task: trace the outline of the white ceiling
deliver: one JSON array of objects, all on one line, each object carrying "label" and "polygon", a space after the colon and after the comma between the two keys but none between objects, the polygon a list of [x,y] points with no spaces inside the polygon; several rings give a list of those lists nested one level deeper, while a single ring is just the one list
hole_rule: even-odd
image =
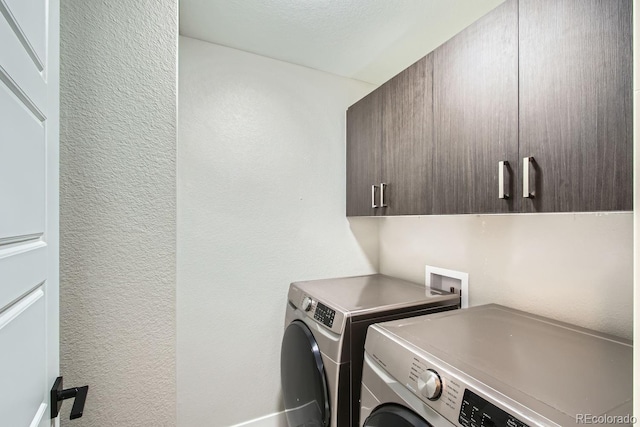
[{"label": "white ceiling", "polygon": [[180,33],[186,36],[305,66],[343,76],[377,84],[382,83],[431,51],[504,0],[180,0]]}]

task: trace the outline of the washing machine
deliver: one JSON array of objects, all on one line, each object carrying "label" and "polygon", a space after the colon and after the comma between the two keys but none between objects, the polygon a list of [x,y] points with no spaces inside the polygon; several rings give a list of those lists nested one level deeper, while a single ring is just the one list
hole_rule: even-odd
[{"label": "washing machine", "polygon": [[284,406],[289,426],[349,427],[358,425],[360,384],[365,339],[367,328],[371,323],[451,310],[459,307],[461,298],[458,294],[427,288],[422,285],[383,275],[378,274],[354,277],[297,282],[290,284],[285,319],[285,329],[281,349],[281,381]]},{"label": "washing machine", "polygon": [[362,381],[361,425],[368,427],[480,427],[575,426],[588,424],[611,425],[630,425],[636,421],[632,414],[632,367],[633,347],[630,341],[498,305],[493,304],[451,312],[373,325],[368,331]]}]

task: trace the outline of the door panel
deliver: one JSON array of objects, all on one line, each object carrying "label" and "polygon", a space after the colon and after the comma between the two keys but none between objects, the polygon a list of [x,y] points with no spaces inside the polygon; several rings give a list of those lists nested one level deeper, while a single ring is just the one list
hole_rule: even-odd
[{"label": "door panel", "polygon": [[[513,188],[518,169],[518,6],[517,0],[508,0],[434,51],[434,136],[435,151],[433,168],[434,172],[433,205],[435,214],[489,213],[512,212],[519,210],[519,199],[513,196]],[[511,197],[507,199],[498,199],[499,187],[498,173],[500,161],[508,161],[512,172],[507,171],[506,178],[510,183]]]},{"label": "door panel", "polygon": [[31,426],[46,398],[45,382],[46,378],[46,319],[44,293],[44,288],[40,287],[0,314],[0,343],[3,350],[0,353],[0,376],[3,380],[3,387],[0,387],[0,418],[5,426]]},{"label": "door panel", "polygon": [[28,244],[21,244],[11,247],[0,248],[0,313],[12,303],[46,280],[46,263],[47,251],[46,244],[40,241],[36,241]]},{"label": "door panel", "polygon": [[41,71],[25,49],[14,30],[17,24],[10,25],[5,16],[0,16],[0,39],[2,43],[2,49],[0,49],[0,80],[20,99],[24,102],[25,106],[31,110],[42,120],[47,116],[47,87],[45,79]]},{"label": "door panel", "polygon": [[4,141],[0,146],[0,201],[0,241],[16,237],[43,233],[45,224],[45,131],[44,126],[8,89],[4,84],[0,81],[0,127]]},{"label": "door panel", "polygon": [[13,21],[18,28],[14,30],[22,42],[26,51],[31,53],[32,57],[40,64],[39,69],[42,70],[46,59],[46,10],[47,4],[46,0],[0,0],[0,10],[9,22]]},{"label": "door panel", "polygon": [[591,211],[598,210],[632,210],[632,1],[626,0],[520,0],[520,158],[533,156],[535,160],[530,179],[535,185],[535,197],[524,200],[523,210],[529,212]]},{"label": "door panel", "polygon": [[[346,149],[347,177],[346,195],[347,199],[347,216],[369,216],[381,214],[379,208],[372,208],[372,196],[371,191],[372,185],[379,186],[381,181],[380,170],[380,156],[382,132],[382,98],[380,90],[375,90],[347,110],[347,145]],[[379,204],[379,188],[376,196],[376,204]]]},{"label": "door panel", "polygon": [[382,86],[383,101],[382,106],[382,182],[386,183],[385,202],[388,206],[381,211],[383,215],[410,215],[430,213],[430,193],[433,140],[432,79],[433,63],[432,55],[428,55],[406,69]]}]

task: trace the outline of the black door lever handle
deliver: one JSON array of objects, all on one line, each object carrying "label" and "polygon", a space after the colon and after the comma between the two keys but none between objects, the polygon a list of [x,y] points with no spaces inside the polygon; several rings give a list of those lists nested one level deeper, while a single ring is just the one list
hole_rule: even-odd
[{"label": "black door lever handle", "polygon": [[67,399],[74,398],[74,403],[71,410],[70,419],[76,419],[82,417],[89,386],[70,388],[63,391],[63,377],[57,377],[51,390],[51,418],[53,419],[58,416],[63,401]]}]

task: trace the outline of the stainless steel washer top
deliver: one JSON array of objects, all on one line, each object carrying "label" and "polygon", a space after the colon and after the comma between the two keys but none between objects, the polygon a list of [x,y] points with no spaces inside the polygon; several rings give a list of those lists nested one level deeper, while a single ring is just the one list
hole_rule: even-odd
[{"label": "stainless steel washer top", "polygon": [[493,304],[466,309],[382,323],[370,326],[366,343],[366,352],[372,360],[436,411],[456,426],[507,425],[580,425],[595,417],[609,425],[616,415],[623,417],[632,413],[632,343],[626,340],[501,306]]}]

